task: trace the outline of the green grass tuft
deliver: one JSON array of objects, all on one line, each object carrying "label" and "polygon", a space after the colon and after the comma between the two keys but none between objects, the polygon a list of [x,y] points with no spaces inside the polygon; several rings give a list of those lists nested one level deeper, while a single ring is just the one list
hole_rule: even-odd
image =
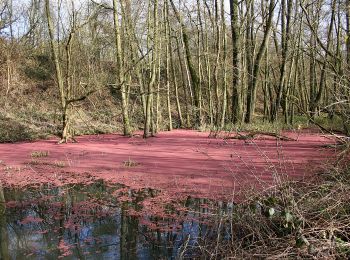
[{"label": "green grass tuft", "polygon": [[127,168],[134,167],[135,167],[139,165],[139,163],[129,158],[129,159],[123,162],[124,167],[129,167]]},{"label": "green grass tuft", "polygon": [[31,157],[34,158],[39,158],[48,157],[49,155],[49,151],[34,151],[31,153]]}]

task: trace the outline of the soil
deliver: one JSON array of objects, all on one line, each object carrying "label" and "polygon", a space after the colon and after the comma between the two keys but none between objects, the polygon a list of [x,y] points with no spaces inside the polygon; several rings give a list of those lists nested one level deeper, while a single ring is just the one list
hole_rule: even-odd
[{"label": "soil", "polygon": [[189,130],[177,130],[170,132],[161,132],[157,136],[144,140],[140,134],[132,137],[124,137],[118,134],[83,136],[77,138],[78,143],[62,144],[58,146],[56,139],[8,144],[0,144],[0,180],[4,186],[17,186],[40,185],[44,183],[51,183],[55,185],[61,185],[79,183],[91,183],[97,180],[102,179],[111,183],[120,183],[135,189],[150,188],[161,190],[170,199],[179,196],[184,196],[215,198],[231,197],[243,190],[267,188],[286,178],[300,180],[311,175],[332,160],[335,154],[335,149],[325,148],[327,144],[334,144],[334,140],[318,133],[304,131],[300,133],[290,131],[282,134],[298,141],[282,141],[270,136],[257,136],[252,140],[222,139],[208,138],[209,133]]}]

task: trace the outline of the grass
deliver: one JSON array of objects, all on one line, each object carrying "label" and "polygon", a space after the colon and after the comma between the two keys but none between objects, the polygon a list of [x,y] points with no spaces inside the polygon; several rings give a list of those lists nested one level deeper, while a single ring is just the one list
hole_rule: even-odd
[{"label": "grass", "polygon": [[49,155],[49,151],[34,151],[31,153],[31,157],[34,158],[41,158],[48,157]]},{"label": "grass", "polygon": [[[306,116],[296,115],[293,124],[284,124],[283,118],[273,123],[267,120],[264,120],[260,117],[256,116],[253,122],[249,124],[243,123],[234,125],[230,123],[226,124],[221,130],[221,128],[213,127],[209,125],[205,125],[201,126],[198,130],[204,132],[211,131],[212,135],[216,135],[221,132],[258,132],[275,133],[279,133],[285,130],[298,130],[313,127],[313,124],[309,122],[308,118]],[[333,119],[329,119],[326,114],[322,114],[314,118],[315,122],[321,125],[325,128],[331,131],[336,131],[343,132],[343,123],[342,119],[335,115]]]},{"label": "grass", "polygon": [[343,131],[343,121],[340,117],[335,115],[333,119],[331,120],[325,115],[323,115],[315,118],[315,122],[330,130],[331,131]]},{"label": "grass", "polygon": [[60,168],[64,168],[66,166],[65,162],[61,161],[55,161],[53,164],[53,166]]},{"label": "grass", "polygon": [[33,159],[27,164],[34,165],[38,165],[42,164],[42,162],[38,160],[34,159]]},{"label": "grass", "polygon": [[66,165],[67,164],[63,161],[53,161],[55,162],[41,161],[36,159],[32,159],[28,164],[37,166],[38,165],[46,165],[55,167],[60,168],[64,168]]},{"label": "grass", "polygon": [[139,163],[129,158],[129,159],[123,162],[123,166],[128,168],[135,167],[139,165]]}]

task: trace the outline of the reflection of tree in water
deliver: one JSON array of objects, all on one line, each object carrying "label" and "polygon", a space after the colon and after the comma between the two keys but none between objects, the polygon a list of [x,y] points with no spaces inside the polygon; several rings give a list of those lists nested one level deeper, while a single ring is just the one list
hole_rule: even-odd
[{"label": "reflection of tree in water", "polygon": [[8,236],[7,227],[6,214],[5,216],[6,210],[6,202],[5,200],[3,187],[1,181],[0,183],[0,247],[1,245],[0,259],[6,260],[10,259],[9,255],[8,244],[9,240]]},{"label": "reflection of tree in water", "polygon": [[[193,210],[180,212],[173,207],[166,208],[164,216],[150,212],[143,212],[142,202],[148,197],[154,197],[156,192],[148,189],[135,191],[120,186],[108,187],[101,183],[96,183],[89,186],[78,185],[59,187],[44,186],[40,188],[23,190],[5,189],[0,195],[0,199],[7,202],[8,207],[5,213],[0,214],[1,240],[1,259],[9,259],[9,255],[19,258],[26,258],[42,256],[55,259],[61,256],[70,256],[74,258],[84,259],[86,257],[122,259],[153,258],[167,258],[176,257],[183,248],[184,242],[188,246],[195,246],[198,238],[207,234],[206,224],[196,221],[208,209],[201,209],[204,200],[188,200],[185,205]],[[131,209],[135,212],[142,212],[140,217],[129,214]],[[8,243],[8,232],[11,232],[11,244]],[[117,196],[111,195],[120,190],[124,191]],[[0,203],[4,207],[6,203]],[[153,225],[145,224],[147,222]]]},{"label": "reflection of tree in water", "polygon": [[[137,244],[138,226],[138,222],[137,218],[126,215],[124,212],[120,215],[120,247],[121,259],[137,259]],[[121,210],[124,211],[124,205]]]}]

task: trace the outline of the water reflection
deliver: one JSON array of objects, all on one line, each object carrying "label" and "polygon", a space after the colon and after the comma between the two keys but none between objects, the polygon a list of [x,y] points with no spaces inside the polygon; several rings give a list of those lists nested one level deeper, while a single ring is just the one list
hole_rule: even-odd
[{"label": "water reflection", "polygon": [[5,202],[4,191],[1,182],[0,183],[0,245],[1,249],[0,258],[1,259],[7,260],[11,258],[9,258],[9,248],[8,244],[9,238],[8,240],[7,224],[5,212],[6,212],[6,207]]},{"label": "water reflection", "polygon": [[[206,200],[200,200],[188,199],[184,204],[184,208],[181,212],[170,204],[166,208],[166,214],[162,216],[151,212],[144,213],[142,203],[145,199],[155,197],[158,192],[148,189],[134,191],[120,185],[109,186],[102,182],[98,182],[90,185],[75,185],[63,187],[53,187],[48,185],[37,188],[31,188],[24,190],[5,188],[0,187],[0,212],[1,252],[0,259],[129,259],[172,259],[177,258],[185,246],[187,256],[195,256],[198,239],[217,235],[209,227],[204,217],[211,213]],[[215,213],[220,215],[220,211]],[[226,206],[222,207],[226,210]]]}]

